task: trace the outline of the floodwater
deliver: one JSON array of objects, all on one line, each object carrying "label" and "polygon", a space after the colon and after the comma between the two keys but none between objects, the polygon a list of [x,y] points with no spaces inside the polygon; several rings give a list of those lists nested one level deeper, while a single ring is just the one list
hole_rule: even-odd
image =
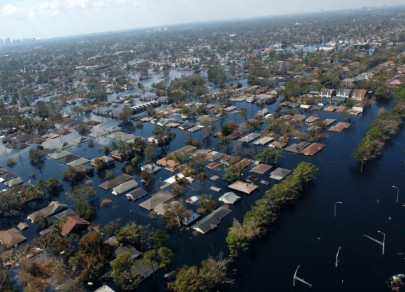
[{"label": "floodwater", "polygon": [[[394,274],[404,273],[405,250],[402,223],[405,219],[404,198],[400,191],[398,205],[396,201],[396,190],[393,185],[403,189],[404,172],[403,167],[405,134],[403,130],[386,143],[381,159],[366,164],[361,174],[359,165],[349,156],[377,114],[378,108],[382,106],[389,109],[389,104],[373,105],[361,115],[353,118],[351,127],[340,133],[329,132],[329,136],[318,142],[328,145],[312,158],[297,154],[283,153],[284,157],[279,160],[279,166],[292,170],[302,161],[313,162],[319,169],[315,179],[303,192],[301,198],[292,205],[281,210],[277,221],[267,228],[267,234],[252,244],[248,252],[242,252],[232,265],[236,281],[232,291],[308,291],[309,287],[297,281],[295,289],[291,286],[296,266],[301,265],[297,276],[312,284],[312,291],[383,291],[387,289],[386,281]],[[273,185],[265,186],[259,183],[262,179],[270,180],[268,172],[263,175],[257,175],[260,189],[249,196],[240,193],[242,200],[229,208],[233,211],[224,218],[218,228],[206,235],[194,236],[189,229],[180,234],[178,229],[171,230],[169,246],[175,254],[171,270],[180,265],[197,265],[210,254],[222,251],[228,256],[228,249],[225,238],[234,218],[243,221],[243,214]],[[134,203],[127,201],[125,195],[115,196],[99,188],[99,184],[105,181],[105,173],[96,174],[91,178],[97,191],[95,202],[97,215],[92,222],[103,225],[116,219],[123,225],[130,221],[137,222],[136,207],[140,224],[148,224],[155,229],[164,229],[160,217],[156,220],[149,220],[147,211],[137,205],[158,191],[161,184],[159,178],[165,179],[173,175],[169,171],[162,170],[155,175],[155,184],[147,188],[148,196]],[[54,160],[47,158],[40,169],[34,167],[27,160],[29,148],[18,151],[6,149],[0,146],[0,164],[5,165],[8,158],[15,158],[18,164],[10,170],[21,176],[24,181],[29,181],[29,174],[34,171],[37,176],[31,182],[35,184],[38,178],[48,179],[53,176],[60,178],[67,166]],[[27,222],[31,228],[21,233],[31,242],[37,236],[38,228],[26,219],[27,215],[47,205],[49,201],[32,202],[27,209],[22,210],[19,217],[1,221],[1,229],[13,228],[20,222]],[[205,193],[212,194],[216,200],[227,191],[227,183],[218,180],[214,182],[208,180],[204,185],[198,184],[187,192],[185,198]],[[86,143],[65,149],[80,156],[91,159],[104,154],[99,148],[110,144],[112,140],[108,138],[93,139],[95,147],[90,149]],[[208,138],[201,148],[215,148],[228,153],[237,152],[248,158],[259,150],[255,146],[233,148],[232,142],[227,150],[219,149],[218,139]],[[159,271],[155,282],[151,278],[141,285],[141,291],[164,291],[163,271]],[[177,129],[171,129],[177,136],[164,151],[171,152],[184,146],[185,133]],[[91,114],[85,118],[104,122],[94,128],[95,132],[119,123],[115,120],[104,118]],[[142,137],[151,137],[154,126],[145,122],[143,129],[127,128],[126,131]],[[320,114],[321,119],[332,118],[343,121],[343,117],[337,113],[316,112],[300,109],[305,115]],[[381,246],[363,236],[363,233],[382,241],[380,230],[386,234],[385,256],[381,256]],[[259,110],[258,106],[236,101],[235,106],[248,109],[248,119]],[[72,205],[64,196],[69,187],[69,183],[63,182],[64,192],[51,200],[62,200]],[[62,142],[59,138],[42,143],[44,147],[49,148]],[[235,120],[239,123],[244,122],[238,114],[230,114],[224,121]],[[126,163],[116,162],[115,173],[120,175]],[[209,176],[222,174],[223,169],[204,170]],[[107,208],[99,207],[102,200],[108,198],[114,202]],[[80,135],[75,132],[61,138],[69,142]],[[339,266],[335,269],[335,255],[340,246]],[[344,204],[337,206],[337,218],[333,216],[334,204],[339,201]],[[200,130],[192,135],[203,141],[203,134]],[[209,189],[213,185],[223,189],[218,193]],[[267,107],[271,113],[276,110],[275,104]],[[195,211],[198,207],[198,202],[188,206]],[[142,188],[139,173],[134,177]],[[219,131],[221,121],[217,121],[215,131]],[[164,155],[158,147],[157,155]],[[108,285],[115,287],[111,280]]]}]

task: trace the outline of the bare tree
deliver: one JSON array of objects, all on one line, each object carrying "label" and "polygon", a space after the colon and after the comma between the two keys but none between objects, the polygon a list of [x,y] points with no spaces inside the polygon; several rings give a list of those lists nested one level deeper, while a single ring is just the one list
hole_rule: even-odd
[{"label": "bare tree", "polygon": [[189,215],[189,210],[188,212],[183,202],[180,202],[176,203],[164,204],[164,214],[162,215],[162,219],[168,229],[172,228],[173,226],[177,227],[181,227],[182,221],[183,219]]}]

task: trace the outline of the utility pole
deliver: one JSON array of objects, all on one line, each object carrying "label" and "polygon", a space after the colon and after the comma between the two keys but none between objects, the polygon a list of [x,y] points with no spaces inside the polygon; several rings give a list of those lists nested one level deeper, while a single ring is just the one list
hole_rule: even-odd
[{"label": "utility pole", "polygon": [[377,232],[383,234],[383,242],[377,240],[369,236],[365,235],[362,236],[366,237],[379,244],[382,246],[382,255],[384,255],[385,247],[385,233],[384,233],[380,231]]},{"label": "utility pole", "polygon": [[298,268],[301,266],[299,264],[295,272],[293,279],[293,287],[295,287],[295,280],[299,281],[307,285],[311,288],[312,286],[312,284],[307,283],[307,282],[300,278],[296,276],[297,272],[298,272]]},{"label": "utility pole", "polygon": [[397,189],[398,191],[397,192],[397,196],[396,203],[398,203],[399,193],[399,188],[395,186],[392,186],[392,187]]},{"label": "utility pole", "polygon": [[342,204],[342,202],[336,202],[335,204],[334,213],[334,217],[336,217],[336,205],[338,204]]},{"label": "utility pole", "polygon": [[337,268],[338,266],[338,257],[341,247],[339,247],[337,252],[336,257],[335,267]]}]

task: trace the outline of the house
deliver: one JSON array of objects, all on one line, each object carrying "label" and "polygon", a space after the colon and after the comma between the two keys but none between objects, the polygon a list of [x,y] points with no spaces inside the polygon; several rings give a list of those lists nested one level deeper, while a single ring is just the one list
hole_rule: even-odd
[{"label": "house", "polygon": [[299,152],[310,144],[311,143],[305,142],[301,142],[298,144],[292,144],[286,148],[285,147],[285,151],[291,152],[293,153],[297,153]]},{"label": "house", "polygon": [[12,228],[8,230],[7,231],[3,230],[0,231],[0,243],[6,247],[6,248],[10,248],[16,246],[21,243],[25,241],[26,241],[26,239],[21,233],[21,232],[14,228]]},{"label": "house", "polygon": [[328,89],[324,88],[320,90],[320,97],[323,98],[331,99],[334,96],[336,96],[336,90],[332,89]]},{"label": "house", "polygon": [[352,92],[352,98],[359,100],[362,100],[368,95],[366,90],[364,89],[354,89]]},{"label": "house", "polygon": [[102,161],[105,168],[107,168],[111,167],[115,165],[115,160],[113,158],[106,156],[100,156],[102,157],[98,157],[94,159],[93,159],[90,161],[92,166],[95,167],[96,167],[96,160],[100,160]]},{"label": "house", "polygon": [[130,158],[134,156],[134,154],[133,150],[131,150],[125,153],[121,153],[119,149],[112,151],[111,154],[112,158],[119,160],[125,160]]},{"label": "house", "polygon": [[18,185],[23,184],[23,180],[20,178],[22,177],[19,177],[11,179],[4,183],[6,186],[10,187]]},{"label": "house", "polygon": [[229,188],[238,191],[248,194],[252,193],[252,192],[258,188],[256,185],[248,183],[241,181],[237,181],[227,187]]},{"label": "house", "polygon": [[183,131],[188,129],[194,127],[194,124],[189,122],[185,122],[178,127],[178,128]]},{"label": "house", "polygon": [[90,224],[89,222],[79,217],[81,216],[77,215],[75,216],[71,216],[67,217],[67,219],[65,223],[62,227],[62,229],[61,234],[64,236],[71,233],[77,233],[87,228]]},{"label": "house", "polygon": [[170,200],[174,197],[172,193],[170,192],[161,190],[161,191],[158,192],[151,196],[151,198],[139,204],[139,205],[149,211],[154,209],[158,204],[166,202]]},{"label": "house", "polygon": [[338,101],[345,102],[346,100],[347,99],[351,97],[352,91],[351,89],[347,89],[341,88],[336,91],[336,96],[332,97],[332,101]]},{"label": "house", "polygon": [[40,213],[44,215],[45,217],[49,217],[61,212],[68,208],[68,206],[62,202],[56,201],[52,201],[48,206],[44,208],[29,215],[27,218],[28,219],[29,219],[33,224],[35,220],[35,216],[36,216]]},{"label": "house", "polygon": [[141,198],[147,195],[147,193],[144,189],[140,188],[138,188],[128,193],[126,196],[128,200],[136,201],[136,200]]},{"label": "house", "polygon": [[130,180],[117,186],[113,188],[112,194],[117,195],[119,195],[131,190],[137,187],[138,185],[138,183],[133,179]]},{"label": "house", "polygon": [[352,110],[358,112],[362,113],[364,111],[364,107],[363,105],[359,103],[352,107]]},{"label": "house", "polygon": [[282,168],[277,168],[277,169],[270,173],[270,178],[278,180],[281,180],[290,173],[291,173],[291,170],[286,169]]},{"label": "house", "polygon": [[161,170],[161,167],[160,167],[153,163],[151,163],[141,167],[142,172],[144,170],[148,170],[152,173],[155,173]]},{"label": "house", "polygon": [[116,292],[108,286],[107,285],[103,285],[103,286],[94,291],[95,292]]},{"label": "house", "polygon": [[164,166],[176,167],[177,166],[181,163],[178,162],[173,160],[168,160],[164,158],[161,159],[157,161],[156,160],[156,164]]},{"label": "house", "polygon": [[241,199],[242,198],[238,196],[232,192],[227,192],[219,198],[219,201],[224,203],[227,204],[231,204],[231,205],[235,203]]},{"label": "house", "polygon": [[135,259],[139,257],[141,253],[134,248],[133,246],[129,245],[127,246],[120,246],[114,251],[114,255],[117,257],[122,254],[125,253],[129,253],[131,254],[131,258],[133,258]]},{"label": "house", "polygon": [[312,143],[312,144],[305,148],[298,153],[302,154],[312,156],[316,154],[318,152],[322,150],[322,149],[327,146],[324,144],[316,143]]},{"label": "house", "polygon": [[188,210],[188,217],[187,215],[184,219],[183,217],[182,223],[187,226],[188,225],[192,223],[200,217],[200,215],[196,213],[195,214],[192,210]]},{"label": "house", "polygon": [[263,146],[274,140],[274,138],[270,137],[263,137],[253,143],[255,145],[259,145]]},{"label": "house", "polygon": [[262,174],[271,169],[273,166],[265,164],[260,164],[250,170],[250,172],[254,172],[257,173]]},{"label": "house", "polygon": [[203,234],[205,234],[214,229],[220,224],[221,220],[222,219],[231,212],[231,210],[221,207],[220,207],[205,217],[197,223],[192,226],[191,228]]},{"label": "house", "polygon": [[132,179],[133,177],[129,175],[125,174],[123,174],[99,185],[99,187],[105,190],[108,190],[126,182]]},{"label": "house", "polygon": [[137,259],[139,260],[135,260],[134,264],[131,266],[130,271],[133,278],[140,278],[141,280],[142,281],[150,276],[155,272],[155,273],[159,270],[159,266],[156,265],[156,263],[153,264],[154,268],[151,268],[151,265],[148,265],[142,264],[141,260]]}]

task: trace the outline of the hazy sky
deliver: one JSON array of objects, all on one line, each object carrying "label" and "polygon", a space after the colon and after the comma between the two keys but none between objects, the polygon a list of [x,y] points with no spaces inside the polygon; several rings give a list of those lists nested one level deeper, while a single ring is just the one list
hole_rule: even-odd
[{"label": "hazy sky", "polygon": [[198,21],[217,20],[234,18],[296,13],[320,11],[321,7],[325,11],[364,7],[376,7],[385,5],[405,5],[404,0],[346,0],[332,1],[310,0],[200,0],[0,0],[0,40],[8,37],[12,39],[27,38],[47,38],[59,36],[65,36],[134,28],[166,25]]}]

